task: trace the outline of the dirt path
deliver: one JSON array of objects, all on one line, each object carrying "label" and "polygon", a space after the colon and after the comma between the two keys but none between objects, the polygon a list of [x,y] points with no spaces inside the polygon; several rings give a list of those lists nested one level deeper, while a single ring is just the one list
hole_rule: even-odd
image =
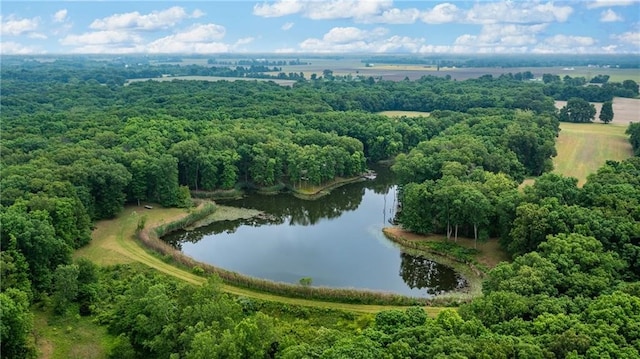
[{"label": "dirt path", "polygon": [[[206,279],[166,263],[143,248],[135,238],[135,229],[140,218],[145,217],[147,228],[170,222],[180,218],[187,214],[185,210],[156,208],[147,211],[142,207],[128,207],[115,219],[98,222],[92,236],[92,242],[87,246],[77,251],[74,256],[87,258],[101,265],[138,262],[189,283],[198,285],[204,283]],[[263,300],[279,302],[288,304],[341,310],[365,313],[376,313],[384,309],[405,308],[397,306],[369,305],[351,304],[291,298],[267,293],[258,292],[225,284],[221,288],[230,294]],[[425,307],[426,312],[431,315],[435,315],[446,308],[438,307]]]}]

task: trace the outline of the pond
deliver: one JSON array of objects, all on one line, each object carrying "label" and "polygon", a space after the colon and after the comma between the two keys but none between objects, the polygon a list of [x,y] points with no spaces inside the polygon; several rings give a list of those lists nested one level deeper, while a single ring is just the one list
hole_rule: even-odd
[{"label": "pond", "polygon": [[382,228],[391,224],[397,206],[396,187],[392,174],[387,167],[375,167],[376,178],[345,185],[316,200],[301,200],[290,194],[267,195],[251,194],[239,200],[217,202],[229,206],[257,209],[264,212],[265,216],[248,220],[226,221],[216,223],[190,231],[178,231],[163,238],[178,247],[186,254],[199,261],[246,275],[280,282],[297,283],[303,278],[311,278],[313,286],[364,289],[387,292],[417,297],[426,297],[463,287],[466,283],[465,279],[451,268],[425,258],[405,253],[382,234]]}]

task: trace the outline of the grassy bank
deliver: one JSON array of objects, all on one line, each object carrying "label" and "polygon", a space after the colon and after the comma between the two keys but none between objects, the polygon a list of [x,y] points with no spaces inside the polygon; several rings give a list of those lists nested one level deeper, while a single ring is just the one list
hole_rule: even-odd
[{"label": "grassy bank", "polygon": [[138,237],[144,246],[162,255],[166,260],[170,257],[173,263],[198,275],[217,275],[227,284],[242,288],[300,299],[325,301],[356,304],[397,305],[401,306],[422,305],[428,305],[431,301],[424,298],[415,298],[389,293],[351,289],[344,289],[324,287],[307,286],[271,281],[248,276],[236,272],[230,271],[197,261],[160,239],[163,236],[175,230],[184,228],[192,223],[205,217],[210,214],[210,206],[205,205],[201,209],[173,222],[162,225],[152,229],[146,228],[139,231]]},{"label": "grassy bank", "polygon": [[[164,258],[146,249],[136,238],[136,231],[140,218],[145,217],[145,229],[139,233],[156,233],[150,229],[180,219],[189,214],[184,209],[166,208],[155,208],[151,210],[146,210],[141,207],[127,207],[117,218],[98,222],[92,236],[92,243],[75,252],[74,257],[85,257],[101,265],[138,262],[168,275],[193,284],[203,284],[207,279],[193,272],[193,267],[185,266],[180,267],[166,262]],[[253,290],[229,284],[224,284],[221,289],[231,294],[259,300],[270,301],[286,304],[348,311],[364,313],[376,313],[381,310],[407,307],[400,305],[356,304],[296,298]],[[431,315],[435,315],[445,308],[426,305],[425,310]],[[213,217],[218,213],[225,214],[226,210],[213,212]]]}]

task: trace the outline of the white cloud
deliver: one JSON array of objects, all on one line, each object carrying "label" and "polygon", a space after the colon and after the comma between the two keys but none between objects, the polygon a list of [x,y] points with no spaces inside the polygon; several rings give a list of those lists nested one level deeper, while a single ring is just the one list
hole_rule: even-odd
[{"label": "white cloud", "polygon": [[320,1],[308,2],[306,8],[304,15],[311,19],[335,19],[346,18],[363,19],[380,14],[386,9],[390,8],[392,4],[393,0],[332,0],[328,1]]},{"label": "white cloud", "polygon": [[12,36],[17,36],[29,33],[34,32],[38,29],[40,18],[38,17],[21,19],[11,15],[7,18],[0,16],[0,35],[5,36],[9,35]]},{"label": "white cloud", "polygon": [[296,49],[292,48],[279,48],[281,49],[277,49],[273,52],[278,53],[295,53],[297,52]]},{"label": "white cloud", "polygon": [[125,31],[99,31],[86,33],[79,35],[69,35],[59,40],[61,44],[67,46],[105,45],[113,45],[136,44],[141,43],[143,39],[138,35]]},{"label": "white cloud", "polygon": [[611,37],[623,43],[629,44],[635,46],[635,52],[639,52],[640,50],[640,32],[627,32],[620,34],[616,35],[612,35]]},{"label": "white cloud", "polygon": [[466,46],[472,48],[501,47],[520,47],[534,45],[537,41],[537,35],[544,30],[547,26],[546,24],[528,25],[508,24],[504,25],[498,24],[484,25],[478,35],[473,35],[467,34],[460,36],[455,40],[454,45],[459,46]]},{"label": "white cloud", "polygon": [[90,29],[101,30],[121,30],[125,29],[136,30],[152,30],[165,29],[174,26],[186,18],[202,16],[202,12],[198,10],[191,15],[187,14],[183,7],[174,6],[168,9],[160,11],[155,11],[148,14],[142,14],[135,12],[116,14],[100,19],[94,20],[90,25]]},{"label": "white cloud", "polygon": [[173,36],[167,36],[154,41],[146,46],[146,52],[151,53],[211,53],[230,52],[230,45],[218,42],[183,42],[178,40]]},{"label": "white cloud", "polygon": [[197,9],[193,11],[191,15],[191,18],[199,18],[205,15],[206,15],[206,13],[198,9]]},{"label": "white cloud", "polygon": [[447,53],[464,54],[474,53],[483,54],[504,54],[525,53],[528,51],[528,47],[524,46],[518,47],[496,46],[478,47],[455,45],[450,46],[446,45],[425,45],[419,49],[418,53],[442,53],[449,54]]},{"label": "white cloud", "polygon": [[144,52],[144,47],[132,45],[131,46],[125,45],[114,46],[96,45],[87,45],[74,48],[69,52],[80,54],[135,54]]},{"label": "white cloud", "polygon": [[477,3],[466,13],[466,21],[472,23],[484,24],[499,23],[521,23],[562,22],[566,21],[573,12],[573,8],[569,6],[557,6],[550,2],[546,3],[530,2],[518,2],[509,1],[505,2]]},{"label": "white cloud", "polygon": [[[184,31],[178,32],[172,35],[166,36],[156,40],[146,45],[146,52],[155,53],[177,53],[181,52],[188,53],[210,53],[227,52],[232,49],[229,45],[219,42],[225,35],[226,30],[223,26],[215,24],[197,24]],[[240,45],[253,41],[252,38],[240,39],[238,45]]]},{"label": "white cloud", "polygon": [[572,36],[559,34],[554,36],[547,38],[543,41],[548,45],[560,48],[566,48],[568,49],[576,47],[583,47],[595,45],[596,41],[593,37],[577,36]]},{"label": "white cloud", "polygon": [[579,36],[574,36],[559,34],[547,38],[531,49],[531,53],[546,54],[562,53],[565,54],[577,54],[598,53],[607,52],[606,47],[596,47],[597,41],[593,37]]},{"label": "white cloud", "polygon": [[408,8],[402,9],[393,7],[393,0],[327,0],[317,1],[295,0],[278,0],[272,3],[266,2],[254,6],[253,15],[265,17],[278,17],[295,14],[300,14],[304,17],[316,20],[339,19],[352,19],[357,22],[362,23],[412,24],[419,19],[427,24],[460,23],[485,24],[500,23],[538,23],[565,22],[573,12],[573,7],[566,5],[556,5],[552,2],[543,3],[537,0],[528,2],[512,1],[483,2],[479,1],[470,9],[465,11],[453,3],[449,2],[440,3],[427,10],[421,11],[415,8]]},{"label": "white cloud", "polygon": [[265,2],[261,4],[256,4],[253,9],[253,14],[257,16],[266,17],[280,17],[300,13],[305,17],[315,20],[338,19],[352,18],[359,21],[374,22],[384,22],[386,18],[391,21],[399,21],[397,14],[406,15],[412,13],[399,10],[385,14],[385,10],[389,10],[393,4],[393,0],[334,0],[312,1],[290,0],[279,0],[272,3]]},{"label": "white cloud", "polygon": [[323,42],[337,44],[344,43],[348,43],[360,40],[364,40],[370,38],[376,38],[382,36],[387,33],[387,30],[380,28],[375,29],[372,31],[367,31],[354,27],[335,27],[323,36]]},{"label": "white cloud", "polygon": [[61,23],[66,21],[67,19],[67,13],[68,15],[67,9],[63,9],[58,11],[53,15],[53,21],[57,23]]},{"label": "white cloud", "polygon": [[235,46],[239,46],[246,45],[251,43],[256,39],[253,37],[248,37],[244,38],[238,39],[234,45]]},{"label": "white cloud", "polygon": [[611,9],[607,9],[607,10],[602,12],[601,14],[600,21],[603,22],[616,22],[623,21],[623,18],[612,10]]},{"label": "white cloud", "polygon": [[288,22],[284,24],[281,27],[282,30],[286,31],[291,29],[294,25],[294,23],[292,22]]},{"label": "white cloud", "polygon": [[27,37],[33,39],[43,40],[48,38],[47,35],[43,34],[44,33],[30,32],[32,33],[28,33]]},{"label": "white cloud", "polygon": [[42,54],[46,52],[34,46],[28,46],[18,43],[10,41],[4,42],[0,42],[0,54],[12,55]]},{"label": "white cloud", "polygon": [[420,19],[424,22],[430,24],[439,24],[452,22],[457,21],[463,18],[462,12],[456,5],[449,3],[443,3],[435,6],[430,10],[425,11],[420,15]]},{"label": "white cloud", "polygon": [[195,24],[187,30],[171,35],[176,41],[189,43],[190,42],[203,42],[219,40],[224,38],[226,30],[224,26],[213,24]]},{"label": "white cloud", "polygon": [[304,6],[302,2],[298,0],[279,0],[274,3],[270,4],[271,3],[256,4],[253,9],[253,14],[258,16],[265,17],[279,17],[294,14],[300,12]]},{"label": "white cloud", "polygon": [[[324,53],[337,52],[341,53],[348,52],[409,52],[416,53],[424,44],[425,40],[422,38],[414,38],[403,36],[397,36],[385,37],[388,31],[383,28],[378,28],[368,31],[353,27],[337,27],[332,29],[324,35],[322,39],[312,38],[307,39],[298,45],[301,52],[307,52]],[[279,52],[290,52],[291,49],[280,49]]]},{"label": "white cloud", "polygon": [[383,23],[388,24],[413,24],[420,16],[420,11],[414,8],[402,9],[393,8],[391,9],[385,10],[379,15],[368,18],[363,20],[363,22]]},{"label": "white cloud", "polygon": [[604,7],[621,6],[628,6],[638,2],[638,0],[594,0],[596,1],[592,1],[587,4],[587,8],[591,9],[596,8]]}]

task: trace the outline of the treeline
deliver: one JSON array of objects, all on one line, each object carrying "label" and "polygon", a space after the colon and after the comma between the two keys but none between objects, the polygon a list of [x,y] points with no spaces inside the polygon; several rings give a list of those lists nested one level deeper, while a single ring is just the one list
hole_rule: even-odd
[{"label": "treeline", "polygon": [[636,68],[640,66],[637,60],[637,56],[629,54],[613,55],[588,54],[582,55],[551,54],[537,55],[528,54],[524,55],[511,54],[505,55],[498,55],[494,54],[488,55],[477,54],[469,55],[434,54],[425,56],[379,55],[363,59],[362,63],[418,64],[438,65],[442,67],[495,67],[504,68],[537,67],[593,66],[597,67]]},{"label": "treeline", "polygon": [[621,83],[615,82],[608,82],[610,76],[606,75],[597,75],[588,82],[586,78],[565,76],[561,80],[559,75],[543,74],[543,82],[548,85],[544,90],[545,95],[550,96],[557,100],[562,100],[566,101],[572,98],[580,98],[589,102],[603,102],[610,101],[615,97],[633,98],[639,96],[639,85],[633,80],[625,80]]},{"label": "treeline", "polygon": [[213,58],[209,58],[206,63],[215,65],[236,66],[238,65],[243,66],[253,66],[257,65],[270,66],[283,66],[308,65],[309,63],[305,61],[301,61],[299,58],[292,60],[286,60],[284,59],[280,60],[258,59],[250,59],[228,60],[220,60]]},{"label": "treeline", "polygon": [[[51,64],[37,61],[26,61],[17,66],[4,66],[0,72],[3,80],[15,80],[42,83],[56,82],[61,83],[74,83],[94,80],[101,84],[112,86],[120,86],[125,84],[126,80],[133,79],[160,78],[166,76],[208,76],[231,77],[268,78],[279,78],[275,76],[264,73],[281,71],[280,67],[272,67],[262,64],[229,67],[223,66],[180,65],[160,63],[156,64],[144,63],[130,63],[77,60],[56,60],[55,71],[51,71]],[[295,79],[299,78],[299,74],[291,74]]]}]

